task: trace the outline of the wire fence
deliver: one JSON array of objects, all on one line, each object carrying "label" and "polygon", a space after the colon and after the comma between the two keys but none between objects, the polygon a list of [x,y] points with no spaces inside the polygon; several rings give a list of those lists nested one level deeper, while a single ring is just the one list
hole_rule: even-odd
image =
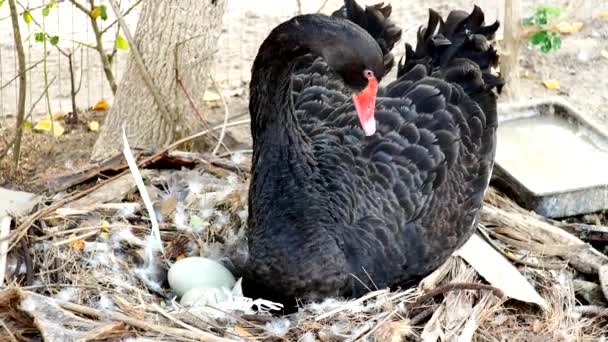
[{"label": "wire fence", "polygon": [[[27,80],[26,114],[40,115],[49,112],[44,90],[47,89],[51,112],[71,110],[69,61],[47,40],[46,46],[37,40],[37,33],[44,30],[51,36],[59,37],[57,46],[68,51],[75,51],[73,59],[75,78],[80,87],[76,100],[78,109],[88,108],[101,99],[112,100],[112,94],[103,70],[99,55],[95,49],[95,37],[88,17],[67,0],[55,0],[56,6],[45,17],[42,12],[45,5],[49,4],[51,0],[17,0],[21,15],[19,19],[26,56]],[[222,32],[212,74],[222,90],[237,93],[245,87],[249,79],[251,64],[260,44],[274,26],[299,12],[309,13],[319,10],[328,14],[342,5],[343,0],[273,1],[229,0],[224,18]],[[16,113],[18,88],[17,73],[17,60],[9,8],[6,2],[0,9],[0,119],[5,115]],[[418,27],[426,22],[429,6],[444,13],[453,8],[472,9],[474,2],[467,0],[461,0],[449,2],[434,0],[423,1],[391,1],[393,8],[392,18],[404,29],[404,41],[413,41]],[[108,5],[107,20],[98,20],[101,30],[106,30],[102,41],[109,54],[114,47],[118,31],[114,15]],[[137,21],[141,8],[141,0],[121,0],[122,12],[129,10],[125,18],[131,31],[135,32]],[[116,81],[120,81],[126,66],[128,51],[117,50],[113,58],[112,68]],[[481,0],[475,2],[483,8],[489,21],[501,16],[502,1]],[[28,25],[24,20],[23,14],[28,9],[33,19]],[[403,44],[399,43],[395,50],[397,56],[403,53]],[[363,4],[373,4],[382,0],[358,1]]]}]

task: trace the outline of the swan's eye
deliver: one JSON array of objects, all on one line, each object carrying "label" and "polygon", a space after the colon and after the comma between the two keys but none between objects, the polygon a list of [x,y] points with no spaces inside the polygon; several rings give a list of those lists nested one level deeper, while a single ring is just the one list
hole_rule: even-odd
[{"label": "swan's eye", "polygon": [[374,77],[374,75],[372,71],[370,70],[365,70],[363,73],[365,78],[369,79]]}]

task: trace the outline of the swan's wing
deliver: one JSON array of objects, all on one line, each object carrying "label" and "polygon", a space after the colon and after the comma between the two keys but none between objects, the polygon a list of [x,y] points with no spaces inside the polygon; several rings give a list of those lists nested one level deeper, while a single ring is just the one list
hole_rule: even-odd
[{"label": "swan's wing", "polygon": [[[378,277],[373,281],[389,283],[397,278],[406,279],[424,274],[436,267],[473,232],[473,226],[492,172],[495,149],[496,111],[484,112],[478,103],[466,94],[462,87],[428,75],[428,70],[422,65],[411,70],[387,90],[393,97],[379,98],[376,107],[377,133],[369,138],[364,136],[351,103],[347,102],[326,116],[323,125],[316,124],[314,118],[303,122],[304,130],[311,136],[323,188],[328,190],[329,204],[336,216],[354,226],[368,227],[367,218],[378,221],[370,232],[353,234],[341,238],[344,244],[355,249],[366,235],[369,243],[377,245],[361,264],[352,264],[354,273],[364,268]],[[378,266],[385,260],[396,260],[392,266]]]}]

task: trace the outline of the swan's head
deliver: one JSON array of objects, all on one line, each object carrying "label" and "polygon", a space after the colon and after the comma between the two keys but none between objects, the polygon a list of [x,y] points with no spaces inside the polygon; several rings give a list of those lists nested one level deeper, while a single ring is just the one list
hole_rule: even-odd
[{"label": "swan's head", "polygon": [[374,134],[376,130],[375,111],[375,106],[378,84],[385,72],[384,67],[383,55],[377,43],[365,32],[361,33],[355,32],[367,39],[354,39],[344,44],[331,47],[324,55],[330,66],[341,76],[345,83],[352,91],[352,97],[359,120],[366,135],[370,136]]},{"label": "swan's head", "polygon": [[374,134],[376,130],[376,121],[374,116],[375,110],[375,104],[378,86],[378,81],[374,72],[368,69],[366,69],[362,72],[367,80],[367,84],[361,91],[357,92],[352,95],[354,104],[361,124],[366,136],[369,136]]}]

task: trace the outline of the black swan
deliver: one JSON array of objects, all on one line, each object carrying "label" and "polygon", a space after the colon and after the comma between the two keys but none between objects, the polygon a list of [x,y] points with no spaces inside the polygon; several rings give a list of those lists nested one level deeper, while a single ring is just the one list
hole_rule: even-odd
[{"label": "black swan", "polygon": [[452,12],[445,21],[431,10],[428,27],[420,30],[416,50],[407,45],[406,59],[398,64],[399,78],[385,87],[377,86],[392,64],[390,53],[397,30],[383,38],[384,30],[374,37],[372,30],[339,11],[330,16],[318,14],[297,16],[277,26],[262,43],[252,68],[249,105],[253,143],[252,174],[249,192],[248,244],[249,256],[243,272],[243,291],[246,296],[284,303],[287,310],[294,308],[297,300],[316,301],[331,297],[358,297],[372,289],[409,285],[432,272],[471,236],[475,228],[494,163],[497,119],[495,89],[499,92],[503,81],[490,71],[499,62],[496,52],[489,44],[499,24],[484,27],[482,11],[476,6],[471,15],[461,11]]}]

